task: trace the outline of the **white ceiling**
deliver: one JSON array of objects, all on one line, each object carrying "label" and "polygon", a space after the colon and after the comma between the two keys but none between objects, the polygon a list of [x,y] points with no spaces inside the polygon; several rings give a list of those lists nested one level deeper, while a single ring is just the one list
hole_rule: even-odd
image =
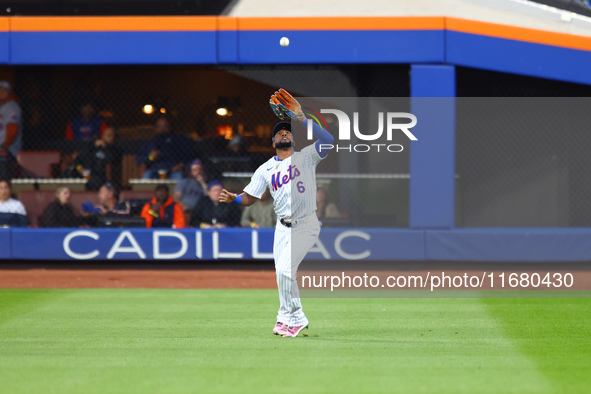
[{"label": "white ceiling", "polygon": [[544,30],[586,36],[591,36],[591,18],[585,17],[524,0],[294,0],[290,1],[272,0],[236,0],[226,11],[226,15],[240,17],[265,17],[276,16],[280,17],[301,16],[447,16]]}]

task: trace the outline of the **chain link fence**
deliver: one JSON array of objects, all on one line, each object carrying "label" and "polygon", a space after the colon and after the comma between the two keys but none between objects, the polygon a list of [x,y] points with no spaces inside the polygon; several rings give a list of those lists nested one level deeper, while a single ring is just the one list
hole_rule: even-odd
[{"label": "chain link fence", "polygon": [[588,175],[591,161],[588,150],[591,145],[591,118],[587,115],[590,102],[591,88],[586,86],[469,69],[458,69],[458,96],[464,96],[457,99],[456,177],[456,225],[463,227],[562,227],[591,226],[591,183]]},{"label": "chain link fence", "polygon": [[[22,202],[22,207],[0,196],[2,210],[12,215],[5,225],[55,226],[146,226],[141,214],[146,204],[156,197],[156,185],[165,184],[172,199],[179,202],[182,214],[156,205],[159,217],[152,225],[179,226],[181,214],[186,226],[255,226],[273,223],[271,204],[256,212],[221,212],[218,206],[201,207],[199,216],[194,210],[211,181],[219,180],[226,189],[240,192],[254,169],[273,155],[270,132],[277,119],[267,105],[270,94],[280,86],[300,97],[368,97],[365,109],[377,104],[380,97],[410,97],[408,65],[341,65],[299,66],[209,67],[194,66],[40,66],[0,68],[0,79],[10,82],[7,97],[2,97],[1,116],[10,117],[7,102],[17,103],[21,111],[20,150],[7,149],[0,158],[0,179],[13,179],[2,188]],[[591,189],[587,180],[589,129],[586,113],[591,88],[586,86],[458,67],[457,74],[456,225],[462,227],[591,226],[591,211],[588,207]],[[408,227],[408,158],[400,156],[390,163],[375,155],[359,155],[355,158],[332,154],[318,167],[319,198],[337,209],[334,220],[326,220],[325,225]],[[173,130],[174,138],[165,149],[155,132]],[[373,131],[376,125],[362,116],[363,127]],[[3,138],[11,135],[4,125],[11,122],[3,118]],[[392,179],[379,178],[385,170]],[[374,196],[389,195],[389,201]],[[397,104],[401,111],[407,104]],[[52,202],[54,207],[43,214]]]},{"label": "chain link fence", "polygon": [[[222,187],[238,192],[250,181],[247,175],[275,154],[270,142],[272,126],[278,121],[267,104],[270,96],[278,87],[283,87],[297,97],[409,97],[409,67],[405,65],[369,65],[349,66],[323,65],[319,66],[205,67],[201,66],[36,66],[0,68],[0,79],[10,82],[9,95],[2,101],[17,103],[21,112],[19,134],[21,147],[3,155],[0,178],[12,180],[4,183],[22,204],[26,214],[26,225],[35,227],[130,226],[174,227],[247,226],[272,225],[270,208],[245,213],[231,205],[213,203]],[[380,220],[379,209],[371,200],[373,185],[358,187],[341,202],[341,187],[331,186],[330,174],[338,172],[337,161],[327,161],[323,171],[326,175],[319,196],[337,205],[340,218],[355,226],[408,226],[408,201],[402,201],[397,221]],[[408,179],[396,187],[402,199],[408,199]],[[408,173],[407,164],[400,167],[400,173]],[[362,168],[370,169],[370,164],[359,163]]]}]

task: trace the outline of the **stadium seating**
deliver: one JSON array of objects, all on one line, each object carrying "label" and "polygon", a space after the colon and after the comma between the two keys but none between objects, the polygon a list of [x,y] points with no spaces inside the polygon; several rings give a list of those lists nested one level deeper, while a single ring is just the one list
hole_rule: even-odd
[{"label": "stadium seating", "polygon": [[34,227],[38,227],[39,218],[48,204],[55,199],[55,191],[21,191],[18,196],[19,199],[25,207],[27,214],[29,226]]},{"label": "stadium seating", "polygon": [[17,160],[18,164],[28,172],[35,177],[47,178],[51,177],[52,165],[59,163],[61,153],[58,151],[21,151],[18,153]]},{"label": "stadium seating", "polygon": [[[38,227],[39,218],[48,204],[55,199],[55,191],[21,191],[18,196],[19,200],[22,202],[26,209],[29,225],[31,227]],[[71,197],[71,203],[75,212],[79,213],[81,210],[81,203],[89,201],[97,205],[96,197],[98,192],[84,192],[72,192]]]},{"label": "stadium seating", "polygon": [[94,205],[98,205],[97,196],[97,191],[82,191],[80,192],[72,192],[71,197],[71,203],[74,209],[74,211],[78,213],[81,212],[81,207],[82,203],[86,202],[90,202]]},{"label": "stadium seating", "polygon": [[123,186],[129,186],[128,180],[135,178],[141,178],[140,170],[135,161],[135,154],[124,154],[122,161],[122,174]]},{"label": "stadium seating", "polygon": [[152,191],[122,191],[120,194],[120,200],[134,200],[138,199],[149,200],[154,196],[154,192]]},{"label": "stadium seating", "polygon": [[150,201],[154,195],[154,191],[122,191],[120,195],[120,201],[129,200],[131,207],[131,216],[138,216],[146,202]]}]

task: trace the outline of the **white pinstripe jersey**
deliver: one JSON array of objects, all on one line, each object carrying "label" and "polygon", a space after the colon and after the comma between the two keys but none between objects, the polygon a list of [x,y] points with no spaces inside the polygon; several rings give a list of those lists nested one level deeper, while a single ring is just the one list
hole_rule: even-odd
[{"label": "white pinstripe jersey", "polygon": [[21,115],[21,109],[17,102],[12,100],[0,105],[0,145],[4,144],[6,137],[6,126],[9,124],[14,123],[18,125],[18,133],[15,140],[8,148],[12,155],[16,157],[21,149],[22,140]]},{"label": "white pinstripe jersey", "polygon": [[254,174],[249,184],[244,188],[244,192],[259,199],[268,187],[274,200],[274,207],[277,217],[289,220],[303,218],[316,211],[316,194],[317,190],[315,172],[317,165],[322,159],[312,144],[282,161],[275,156],[259,167]]}]

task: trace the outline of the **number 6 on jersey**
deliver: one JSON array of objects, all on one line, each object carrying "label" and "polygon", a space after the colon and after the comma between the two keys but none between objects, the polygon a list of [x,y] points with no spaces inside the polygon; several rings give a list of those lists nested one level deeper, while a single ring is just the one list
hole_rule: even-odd
[{"label": "number 6 on jersey", "polygon": [[297,183],[297,188],[299,193],[303,193],[305,192],[305,188],[303,182],[304,181],[300,181],[298,182]]}]

